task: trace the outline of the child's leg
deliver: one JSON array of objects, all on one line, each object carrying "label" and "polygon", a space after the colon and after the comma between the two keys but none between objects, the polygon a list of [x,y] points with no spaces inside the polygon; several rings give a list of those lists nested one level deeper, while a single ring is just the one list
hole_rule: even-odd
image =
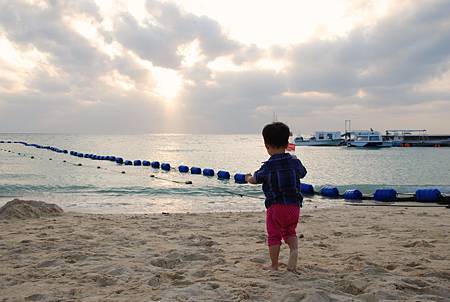
[{"label": "child's leg", "polygon": [[267,208],[266,217],[267,241],[269,248],[269,253],[271,261],[271,265],[264,268],[270,270],[278,270],[279,265],[278,261],[280,250],[282,236],[280,227],[276,219],[276,212],[279,205],[272,205],[268,210]]},{"label": "child's leg", "polygon": [[290,249],[290,251],[288,265],[287,269],[290,271],[294,271],[295,272],[297,267],[298,253],[298,241],[297,236],[292,236],[288,238],[285,241],[288,245]]},{"label": "child's leg", "polygon": [[286,206],[286,228],[283,232],[283,238],[288,245],[290,250],[288,265],[287,269],[290,271],[296,271],[298,256],[298,240],[296,232],[296,228],[299,220],[300,214],[300,208],[296,206]]},{"label": "child's leg", "polygon": [[269,253],[271,261],[271,266],[269,267],[267,267],[267,269],[272,270],[278,270],[279,263],[278,262],[280,250],[280,245],[273,245],[269,246]]}]

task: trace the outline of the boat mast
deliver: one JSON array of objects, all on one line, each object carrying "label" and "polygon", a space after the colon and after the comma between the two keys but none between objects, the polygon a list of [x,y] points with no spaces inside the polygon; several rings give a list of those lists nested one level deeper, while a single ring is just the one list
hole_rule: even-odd
[{"label": "boat mast", "polygon": [[274,124],[276,122],[278,122],[277,114],[274,112],[273,113],[273,120]]},{"label": "boat mast", "polygon": [[344,137],[346,142],[350,139],[351,135],[351,120],[345,120],[345,132]]}]

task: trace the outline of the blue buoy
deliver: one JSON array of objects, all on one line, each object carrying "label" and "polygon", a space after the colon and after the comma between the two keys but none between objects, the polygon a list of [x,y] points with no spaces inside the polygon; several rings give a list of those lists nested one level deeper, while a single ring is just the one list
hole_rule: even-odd
[{"label": "blue buoy", "polygon": [[395,201],[397,196],[397,191],[393,189],[377,189],[374,194],[374,200],[379,201]]},{"label": "blue buoy", "polygon": [[227,171],[226,171],[221,170],[217,172],[217,175],[218,179],[222,180],[226,180],[230,179],[230,173]]},{"label": "blue buoy", "polygon": [[245,179],[246,174],[243,174],[237,173],[234,175],[234,179],[236,183],[243,184],[247,183]]},{"label": "blue buoy", "polygon": [[[70,151],[70,155],[75,156],[76,156],[77,152],[73,151]],[[38,146],[38,148],[39,148],[39,147]]]},{"label": "blue buoy", "polygon": [[336,188],[338,187],[330,186],[325,186],[321,188],[320,193],[322,196],[334,198],[339,197],[339,190]]},{"label": "blue buoy", "polygon": [[157,169],[161,168],[160,167],[160,163],[157,161],[155,161],[151,163],[151,167]]},{"label": "blue buoy", "polygon": [[206,176],[214,176],[214,174],[215,174],[213,169],[208,168],[204,168],[206,169],[203,169],[203,175]]},{"label": "blue buoy", "polygon": [[84,154],[84,158],[89,158],[89,155],[91,154]]},{"label": "blue buoy", "polygon": [[300,186],[300,190],[302,194],[309,195],[314,195],[314,189],[313,185],[305,183],[301,183]]},{"label": "blue buoy", "polygon": [[191,167],[190,172],[191,170],[191,174],[201,174],[202,172],[201,168],[197,167]]},{"label": "blue buoy", "polygon": [[441,192],[437,189],[419,189],[415,191],[416,200],[419,202],[438,202],[441,200],[442,196]]},{"label": "blue buoy", "polygon": [[127,165],[132,165],[132,161],[130,160],[125,160],[124,164]]},{"label": "blue buoy", "polygon": [[83,153],[78,153],[77,156],[81,158],[85,156],[84,155]]},{"label": "blue buoy", "polygon": [[349,200],[362,200],[363,196],[362,192],[356,189],[352,189],[350,190],[346,190],[343,195],[344,199]]},{"label": "blue buoy", "polygon": [[123,158],[119,157],[116,158],[116,163],[119,164],[123,164],[124,161]]},{"label": "blue buoy", "polygon": [[161,169],[165,171],[170,171],[171,167],[169,163],[162,163],[161,165]]},{"label": "blue buoy", "polygon": [[179,172],[184,173],[190,172],[189,171],[189,167],[185,165],[180,165],[178,168]]},{"label": "blue buoy", "polygon": [[145,166],[150,166],[151,165],[150,161],[145,160],[144,159],[142,163],[144,167]]},{"label": "blue buoy", "polygon": [[67,154],[68,152],[68,150],[63,150],[63,153]]},{"label": "blue buoy", "polygon": [[141,160],[134,160],[133,165],[136,166],[141,166],[142,164]]},{"label": "blue buoy", "polygon": [[112,161],[116,161],[116,157],[114,156],[110,156],[110,159],[108,160]]}]

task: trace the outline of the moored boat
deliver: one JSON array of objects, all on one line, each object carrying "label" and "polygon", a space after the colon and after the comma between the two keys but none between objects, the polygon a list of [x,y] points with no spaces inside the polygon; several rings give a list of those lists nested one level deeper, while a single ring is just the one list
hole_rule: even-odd
[{"label": "moored boat", "polygon": [[342,145],[344,141],[341,135],[340,131],[335,132],[327,131],[318,131],[314,133],[316,134],[310,136],[309,138],[305,139],[301,136],[295,137],[294,141],[295,145],[300,146],[337,146]]},{"label": "moored boat", "polygon": [[427,130],[386,130],[386,134],[382,136],[385,141],[391,141],[394,147],[450,147],[450,135],[426,134]]},{"label": "moored boat", "polygon": [[392,141],[384,141],[382,136],[379,131],[369,130],[364,130],[347,132],[345,137],[349,138],[346,143],[348,147],[372,148],[392,147]]}]

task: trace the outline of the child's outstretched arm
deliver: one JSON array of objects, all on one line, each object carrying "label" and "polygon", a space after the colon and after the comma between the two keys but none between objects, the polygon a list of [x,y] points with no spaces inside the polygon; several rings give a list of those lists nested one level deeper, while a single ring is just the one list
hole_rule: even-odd
[{"label": "child's outstretched arm", "polygon": [[253,175],[249,173],[247,174],[246,174],[245,178],[246,182],[253,184],[257,184],[256,179],[252,176]]}]

